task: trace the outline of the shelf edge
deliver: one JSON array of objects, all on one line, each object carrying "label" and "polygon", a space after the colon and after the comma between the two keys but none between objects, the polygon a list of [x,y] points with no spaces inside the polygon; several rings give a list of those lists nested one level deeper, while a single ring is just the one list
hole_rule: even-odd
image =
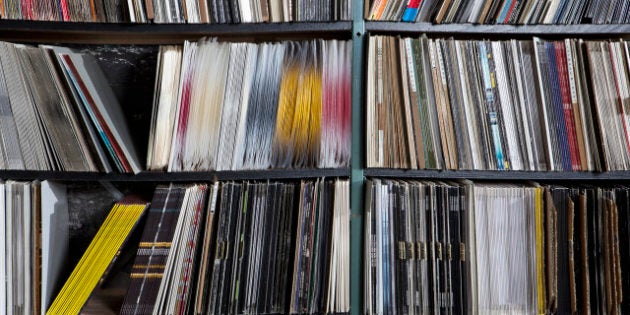
[{"label": "shelf edge", "polygon": [[171,173],[146,171],[136,174],[77,172],[37,171],[0,170],[0,178],[10,180],[41,180],[64,181],[93,181],[130,182],[181,182],[204,181],[229,180],[254,180],[277,179],[293,179],[308,178],[331,177],[349,177],[351,173],[350,169],[342,168],[337,169],[315,169],[293,170],[262,170],[228,171],[192,172],[181,172]]},{"label": "shelf edge", "polygon": [[352,33],[352,21],[323,22],[267,23],[217,24],[178,24],[102,23],[39,21],[9,20],[0,20],[0,40],[26,42],[86,43],[103,44],[161,44],[182,43],[186,40],[194,40],[206,36],[257,39],[279,38],[320,37],[324,38],[337,37],[351,38]]},{"label": "shelf edge", "polygon": [[508,180],[525,181],[605,181],[630,181],[630,171],[592,172],[569,172],[547,171],[485,171],[463,170],[459,171],[435,170],[413,170],[391,169],[377,169],[371,168],[364,171],[365,177],[379,177],[416,179],[458,179],[485,180],[504,181]]},{"label": "shelf edge", "polygon": [[587,36],[612,37],[627,36],[630,32],[630,24],[589,24],[567,25],[497,25],[475,24],[442,24],[420,23],[368,21],[365,23],[367,32],[376,33],[424,33],[436,35],[455,36],[459,35],[482,36],[500,36],[504,37],[511,36],[531,36],[554,37],[561,36],[565,37],[576,36]]}]

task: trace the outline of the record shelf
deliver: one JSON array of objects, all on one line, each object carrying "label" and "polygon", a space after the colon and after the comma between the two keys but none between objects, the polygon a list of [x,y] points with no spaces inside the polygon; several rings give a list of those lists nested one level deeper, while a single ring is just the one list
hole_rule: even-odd
[{"label": "record shelf", "polygon": [[[448,181],[467,180],[483,182],[513,183],[535,182],[553,184],[601,185],[630,184],[630,171],[588,172],[534,171],[441,170],[429,169],[424,170],[410,169],[370,168],[366,167],[366,130],[367,109],[365,99],[367,92],[364,85],[359,87],[353,86],[355,93],[358,89],[362,94],[354,99],[354,110],[359,111],[353,118],[353,152],[352,181],[358,181],[357,177],[370,178],[423,180]],[[589,24],[567,25],[488,25],[466,24],[443,24],[373,21],[363,20],[359,23],[355,22],[355,35],[363,38],[362,55],[354,55],[364,66],[367,55],[367,42],[369,35],[381,35],[418,38],[425,33],[429,38],[491,40],[528,39],[534,37],[549,39],[579,38],[584,39],[630,39],[630,24],[609,24],[599,25]],[[352,194],[353,216],[355,207],[363,207],[363,195],[358,196],[359,192],[355,190]],[[364,256],[363,248],[352,248],[352,257],[359,255]],[[367,70],[363,67],[362,82],[356,84],[367,84]],[[353,237],[358,233],[362,234],[362,226],[353,226]],[[358,151],[362,153],[358,160],[354,159]],[[361,300],[358,304],[366,306],[366,301]],[[355,137],[357,132],[362,133],[362,138]],[[353,240],[353,246],[357,243]]]},{"label": "record shelf", "polygon": [[[186,40],[197,40],[203,37],[216,37],[226,40],[252,41],[256,42],[284,40],[305,40],[318,38],[329,39],[352,39],[355,27],[352,21],[303,23],[227,24],[123,24],[0,20],[0,40],[35,45],[44,43],[71,46],[80,48],[133,45],[139,47],[141,51],[150,53],[157,52],[156,45],[167,44],[181,44]],[[172,173],[145,171],[135,174],[75,172],[0,170],[0,178],[20,180],[52,180],[81,185],[96,182],[129,183],[141,188],[169,182],[209,182],[217,180],[256,180],[279,179],[295,180],[311,178],[332,177],[349,178],[358,171],[361,176],[354,176],[352,181],[351,248],[352,254],[361,251],[362,208],[354,199],[363,198],[362,191],[363,177],[359,169],[342,168],[338,169],[291,169],[197,172],[176,172]],[[137,94],[151,94],[145,87],[132,87],[134,95],[130,95],[132,108],[126,108],[130,121],[147,120],[150,115],[150,106],[138,105],[154,96]],[[361,255],[353,254],[351,258],[351,315],[361,313],[360,294]],[[353,57],[353,95],[357,96],[361,95],[361,62]],[[362,55],[362,32],[353,43],[354,57]],[[353,121],[360,122],[360,104],[358,99],[353,99]],[[362,20],[362,4],[357,0],[354,4],[354,16]],[[358,166],[361,153],[360,148],[353,148],[352,164]],[[133,137],[141,139],[146,137],[146,131],[135,131]],[[360,142],[361,133],[354,131],[353,142]],[[156,61],[150,59],[149,64]],[[153,81],[154,77],[146,79]],[[355,124],[355,131],[359,125]],[[149,83],[152,87],[154,82]]]},{"label": "record shelf", "polygon": [[380,22],[364,21],[364,4],[362,0],[353,0],[353,21],[318,23],[229,24],[120,24],[47,22],[0,20],[0,40],[31,43],[82,44],[127,44],[150,45],[182,43],[186,40],[209,36],[217,36],[224,39],[255,40],[328,38],[353,39],[352,80],[352,150],[351,167],[347,169],[237,171],[164,173],[147,171],[137,174],[108,174],[77,172],[9,171],[0,171],[0,179],[46,179],[73,182],[101,181],[124,182],[172,182],[256,179],[292,179],[322,177],[351,177],[351,241],[350,252],[351,268],[350,283],[351,315],[357,315],[363,313],[363,213],[365,177],[436,179],[463,179],[493,181],[536,181],[549,182],[560,181],[599,182],[630,182],[630,171],[596,173],[580,172],[463,171],[411,170],[377,169],[365,168],[365,62],[367,34],[380,34],[414,36],[426,33],[433,37],[484,38],[526,38],[536,36],[551,38],[563,37],[606,38],[630,37],[630,25],[530,25],[522,26],[453,24],[435,25],[426,23]]}]

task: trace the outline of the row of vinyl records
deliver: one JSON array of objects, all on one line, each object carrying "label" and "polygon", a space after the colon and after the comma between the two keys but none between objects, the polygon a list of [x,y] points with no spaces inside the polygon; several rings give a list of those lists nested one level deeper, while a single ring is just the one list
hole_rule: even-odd
[{"label": "row of vinyl records", "polygon": [[367,186],[365,221],[365,314],[627,314],[630,310],[630,301],[624,297],[630,289],[630,229],[630,188],[625,186],[603,187],[585,186],[581,187],[541,186],[534,184],[481,184],[468,182],[454,183],[371,179]]},{"label": "row of vinyl records", "polygon": [[628,41],[586,41],[578,39],[548,41],[537,38],[529,40],[489,41],[393,37],[375,36],[369,38],[367,77],[367,167],[497,170],[552,170],[573,171],[630,170],[630,136],[628,100],[630,82]]},{"label": "row of vinyl records", "polygon": [[160,51],[152,125],[149,142],[147,168],[151,170],[185,171],[284,168],[341,167],[349,165],[351,133],[351,69],[352,47],[350,41],[327,40],[255,44],[218,42],[214,40],[202,40],[198,42],[186,42],[184,47],[163,46]]},{"label": "row of vinyl records", "polygon": [[630,2],[622,0],[579,0],[575,1],[555,0],[473,0],[469,1],[455,0],[373,0],[365,2],[366,17],[371,20],[400,21],[411,22],[456,23],[494,24],[578,24],[582,23],[605,24],[624,24],[630,22]]},{"label": "row of vinyl records", "polygon": [[[227,170],[281,168],[343,167],[350,163],[350,107],[351,45],[350,41],[322,40],[269,43],[225,43],[214,40],[202,40],[179,46],[161,46],[160,51],[148,153],[147,169],[176,171]],[[0,127],[0,169],[124,172],[140,172],[142,167],[119,103],[96,58],[67,48],[47,46],[35,47],[1,42],[0,47],[0,109],[2,116]]]},{"label": "row of vinyl records", "polygon": [[171,0],[90,0],[83,1],[61,0],[2,0],[0,4],[0,18],[5,19],[55,21],[90,22],[102,22],[119,23],[123,22],[146,23],[152,21],[156,23],[225,23],[280,22],[334,21],[351,20],[351,0],[333,0],[329,1],[313,0],[300,1],[292,0]]},{"label": "row of vinyl records", "polygon": [[319,314],[349,312],[349,226],[350,222],[349,181],[341,179],[315,179],[290,182],[276,181],[217,182],[209,184],[174,184],[156,187],[151,204],[130,195],[116,203],[63,286],[59,274],[68,250],[68,203],[64,185],[45,182],[7,182],[0,185],[0,206],[7,210],[0,212],[0,229],[6,229],[7,237],[0,245],[6,259],[0,260],[1,276],[11,279],[0,286],[0,312],[8,314],[78,314],[83,310],[94,310],[99,304],[98,288],[108,282],[114,270],[121,270],[122,256],[137,244],[130,244],[133,229],[142,229],[135,257],[126,281],[127,289],[121,308],[109,310],[121,314]]}]

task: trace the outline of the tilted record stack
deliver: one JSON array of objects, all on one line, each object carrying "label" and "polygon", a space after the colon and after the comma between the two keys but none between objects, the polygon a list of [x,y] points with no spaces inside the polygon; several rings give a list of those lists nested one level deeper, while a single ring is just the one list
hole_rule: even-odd
[{"label": "tilted record stack", "polygon": [[149,170],[192,171],[259,169],[278,168],[324,168],[347,167],[350,161],[350,105],[351,46],[349,41],[321,40],[298,42],[256,43],[227,43],[210,39],[197,42],[186,42],[184,46],[162,46],[160,52],[147,164]]},{"label": "tilted record stack", "polygon": [[[90,313],[85,311],[86,302],[95,295],[94,291],[98,291],[97,287],[102,286],[113,269],[120,256],[125,244],[129,241],[131,233],[141,220],[150,204],[135,196],[128,196],[115,203],[94,237],[60,290],[54,299],[42,305],[42,314],[52,315],[57,314],[71,314]],[[20,308],[14,308],[15,312],[19,313]],[[51,283],[52,286],[57,288],[58,284]],[[103,307],[101,304],[101,313]]]},{"label": "tilted record stack", "polygon": [[140,23],[148,23],[152,21],[156,23],[240,23],[283,22],[330,21],[350,20],[352,1],[346,0],[320,1],[274,0],[255,1],[247,0],[87,0],[83,1],[65,0],[5,0],[0,3],[0,19],[18,19],[29,20],[113,23],[129,22]]},{"label": "tilted record stack", "polygon": [[120,314],[295,314],[344,313],[349,311],[349,222],[349,181],[340,179],[326,180],[320,179],[297,182],[220,182],[209,185],[180,185],[160,186],[156,190],[132,271],[130,286]]},{"label": "tilted record stack", "polygon": [[627,280],[630,243],[628,234],[630,189],[625,186],[606,187],[578,186],[574,187],[506,184],[449,183],[424,181],[372,179],[368,181],[366,200],[364,292],[366,314],[420,314],[424,313],[467,314],[509,313],[514,314],[625,314],[630,311],[630,303],[627,298],[630,286]]},{"label": "tilted record stack", "polygon": [[630,133],[627,104],[630,82],[628,41],[605,41],[570,39],[549,41],[536,38],[529,40],[483,41],[446,39],[406,38],[374,36],[369,39],[367,94],[367,166],[391,168],[473,170],[584,171],[617,171],[630,169]]},{"label": "tilted record stack", "polygon": [[366,2],[366,19],[375,20],[414,22],[453,23],[498,24],[579,24],[583,23],[604,24],[622,24],[630,22],[630,2],[622,0],[580,0],[568,1],[554,0],[550,1],[542,0],[419,0],[404,1],[384,0],[371,0]]},{"label": "tilted record stack", "polygon": [[68,48],[49,46],[36,47],[0,42],[0,111],[2,115],[0,126],[0,169],[19,170],[45,170],[66,171],[139,172],[141,167],[120,106],[95,57],[89,54],[78,53]]}]

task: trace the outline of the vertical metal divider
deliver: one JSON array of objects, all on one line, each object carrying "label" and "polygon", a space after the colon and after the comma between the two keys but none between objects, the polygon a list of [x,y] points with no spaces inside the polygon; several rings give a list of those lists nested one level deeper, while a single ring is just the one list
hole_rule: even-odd
[{"label": "vertical metal divider", "polygon": [[363,235],[364,171],[364,140],[365,136],[364,119],[364,64],[365,26],[363,12],[364,0],[351,0],[353,13],[352,36],[353,47],[352,58],[352,133],[351,184],[351,226],[350,249],[350,295],[351,315],[361,314],[364,308],[363,293]]}]

